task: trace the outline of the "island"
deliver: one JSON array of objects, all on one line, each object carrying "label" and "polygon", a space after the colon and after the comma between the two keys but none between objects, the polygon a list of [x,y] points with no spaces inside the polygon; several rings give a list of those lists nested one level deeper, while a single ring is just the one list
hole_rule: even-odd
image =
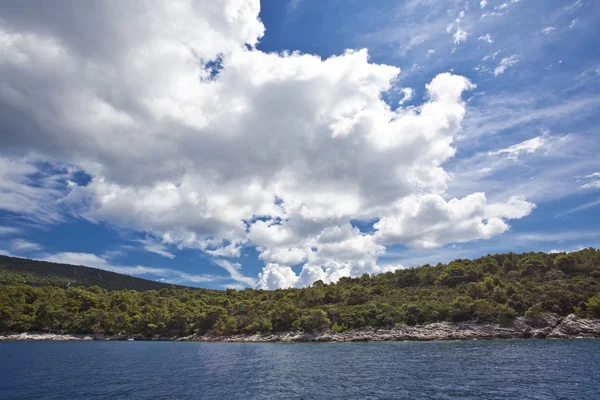
[{"label": "island", "polygon": [[375,275],[365,275],[354,278],[345,277],[330,285],[318,280],[309,287],[274,290],[214,290],[170,285],[83,266],[73,266],[4,256],[0,256],[0,340],[158,340],[240,342],[345,342],[368,341],[576,338],[600,337],[600,250],[589,248],[571,253],[510,253],[489,255],[473,260],[458,259],[446,264],[428,265]]}]

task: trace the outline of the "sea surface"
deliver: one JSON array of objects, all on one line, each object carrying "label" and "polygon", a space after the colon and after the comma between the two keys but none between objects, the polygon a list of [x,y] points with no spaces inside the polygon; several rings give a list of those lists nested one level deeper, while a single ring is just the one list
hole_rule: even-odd
[{"label": "sea surface", "polygon": [[334,344],[306,343],[292,344],[149,342],[0,342],[0,399],[435,399],[600,399],[600,340],[506,340],[497,341],[394,342],[382,343],[344,343]]}]

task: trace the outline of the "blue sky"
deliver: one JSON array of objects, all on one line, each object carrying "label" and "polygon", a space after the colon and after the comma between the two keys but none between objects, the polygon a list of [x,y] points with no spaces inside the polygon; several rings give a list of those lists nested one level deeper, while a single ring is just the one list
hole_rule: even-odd
[{"label": "blue sky", "polygon": [[210,288],[303,286],[319,279],[332,282],[340,278],[508,251],[570,251],[600,245],[600,172],[598,128],[600,118],[600,45],[600,11],[591,0],[384,1],[224,0],[217,2],[98,3],[90,8],[74,3],[0,4],[0,203],[0,252],[7,255],[89,265],[152,279]]}]

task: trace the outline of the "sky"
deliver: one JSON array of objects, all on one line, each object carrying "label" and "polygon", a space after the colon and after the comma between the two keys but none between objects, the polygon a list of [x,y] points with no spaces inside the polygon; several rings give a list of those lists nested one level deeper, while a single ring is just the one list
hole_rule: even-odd
[{"label": "sky", "polygon": [[0,254],[95,267],[165,282],[220,289],[250,287],[268,289],[306,286],[319,279],[329,284],[344,276],[358,276],[509,251],[569,252],[600,245],[600,51],[600,10],[592,0],[375,0],[299,0],[99,1],[33,0],[25,2],[0,1]]}]

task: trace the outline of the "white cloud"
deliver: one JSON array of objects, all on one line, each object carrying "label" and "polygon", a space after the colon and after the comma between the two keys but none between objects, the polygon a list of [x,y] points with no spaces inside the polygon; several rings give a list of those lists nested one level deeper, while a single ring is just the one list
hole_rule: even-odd
[{"label": "white cloud", "polygon": [[485,8],[487,4],[487,1],[485,0],[481,0],[480,3],[480,5],[481,9]]},{"label": "white cloud", "polygon": [[[4,77],[0,98],[3,122],[14,128],[0,136],[2,153],[25,155],[57,165],[59,160],[76,166],[93,176],[88,185],[65,184],[67,173],[42,190],[26,179],[40,169],[35,164],[10,161],[17,172],[8,175],[8,198],[0,197],[0,208],[60,218],[62,208],[93,221],[102,221],[144,232],[162,243],[142,243],[151,251],[172,258],[165,245],[198,249],[214,256],[239,256],[242,246],[256,246],[266,266],[258,278],[258,287],[271,288],[309,284],[318,278],[332,283],[342,276],[382,272],[396,267],[377,264],[387,245],[434,246],[449,242],[489,238],[508,230],[507,219],[524,217],[534,205],[516,197],[501,203],[489,203],[482,192],[447,202],[444,197],[453,177],[442,167],[454,156],[466,108],[462,93],[475,87],[467,78],[446,73],[438,74],[426,86],[426,101],[419,105],[393,110],[381,99],[400,75],[397,67],[371,63],[367,50],[350,50],[327,59],[297,52],[265,53],[254,48],[264,33],[258,0],[233,0],[189,2],[100,2],[85,6],[69,2],[71,18],[65,20],[47,1],[38,3],[38,13],[23,13],[15,3],[0,3],[2,50],[0,54],[0,74]],[[255,279],[245,276],[239,263],[216,261],[236,282],[251,286]],[[144,274],[144,267],[117,267],[80,253],[62,253],[53,257],[79,258],[122,271]],[[354,220],[375,221],[376,233],[364,233],[349,223]],[[467,38],[459,25],[454,36],[456,45]],[[508,58],[498,75],[518,61]],[[27,206],[13,196],[23,192]],[[183,279],[183,275],[165,270],[167,275]],[[291,269],[301,263],[299,275]]]},{"label": "white cloud", "polygon": [[549,142],[548,135],[541,135],[530,139],[526,140],[520,143],[495,151],[489,152],[488,155],[497,155],[506,154],[510,158],[516,159],[523,153],[533,153],[548,146]]},{"label": "white cloud", "polygon": [[600,172],[596,172],[589,175],[583,177],[583,181],[584,180],[588,181],[582,185],[581,184],[581,189],[596,189],[600,188]]},{"label": "white cloud", "polygon": [[556,29],[554,27],[550,26],[545,28],[540,31],[544,34],[548,35],[554,33]]},{"label": "white cloud", "polygon": [[456,31],[453,35],[454,43],[455,46],[457,46],[462,42],[466,41],[468,35],[467,32],[460,27],[460,22],[457,22],[457,27]]},{"label": "white cloud", "polygon": [[173,253],[169,252],[164,244],[157,242],[151,238],[147,237],[147,238],[142,240],[138,240],[139,243],[141,243],[146,251],[154,253],[170,259],[174,259],[176,257]]},{"label": "white cloud", "polygon": [[575,27],[579,22],[579,18],[576,18],[574,19],[570,22],[569,27],[571,29]]},{"label": "white cloud", "polygon": [[485,56],[482,59],[482,61],[486,61],[491,60],[489,59],[495,60],[497,56],[502,52],[500,50]]},{"label": "white cloud", "polygon": [[377,240],[382,243],[406,243],[413,247],[428,248],[437,247],[448,243],[472,241],[478,239],[485,239],[502,233],[510,229],[504,220],[509,219],[521,218],[531,213],[535,205],[517,197],[513,197],[505,203],[489,204],[483,193],[476,193],[461,199],[454,199],[447,201],[437,195],[427,195],[419,198],[415,197],[406,199],[398,204],[396,214],[385,217],[375,224]]},{"label": "white cloud", "polygon": [[575,2],[571,4],[564,7],[564,10],[571,13],[576,11],[584,5],[583,0],[576,0]]},{"label": "white cloud", "polygon": [[0,153],[0,210],[19,214],[36,222],[56,222],[62,220],[60,205],[57,201],[65,195],[67,188],[66,182],[70,179],[74,170],[58,166],[58,170],[47,171],[26,158],[12,158],[4,157]]},{"label": "white cloud", "polygon": [[15,239],[10,242],[13,251],[18,252],[25,252],[25,253],[38,251],[44,248],[40,245],[36,243],[23,239]]},{"label": "white cloud", "polygon": [[509,0],[511,1],[507,1],[493,8],[500,10],[502,10],[507,8],[511,5],[520,2],[520,0]]},{"label": "white cloud", "polygon": [[407,102],[411,100],[413,100],[412,99],[414,95],[414,90],[411,88],[407,88],[409,87],[405,88],[402,88],[401,91],[403,93],[403,97],[402,98],[399,102],[399,105],[402,105]]},{"label": "white cloud", "polygon": [[244,276],[241,272],[241,264],[237,263],[233,263],[229,261],[221,259],[216,259],[212,261],[217,265],[224,269],[230,274],[231,278],[240,284],[246,285],[248,287],[253,287],[256,283],[254,279],[249,277]]},{"label": "white cloud", "polygon": [[494,70],[494,76],[498,76],[504,73],[508,68],[513,66],[520,62],[517,60],[515,55],[511,55],[513,56],[503,58],[496,68]]},{"label": "white cloud", "polygon": [[479,39],[480,40],[486,41],[488,43],[493,43],[493,40],[489,34],[485,34],[487,35],[480,36]]},{"label": "white cloud", "polygon": [[[257,288],[262,289],[287,288],[296,286],[299,278],[298,277],[289,266],[281,265],[274,263],[268,263],[263,269],[260,274],[259,272]],[[321,278],[320,276],[313,276],[313,282]]]}]

